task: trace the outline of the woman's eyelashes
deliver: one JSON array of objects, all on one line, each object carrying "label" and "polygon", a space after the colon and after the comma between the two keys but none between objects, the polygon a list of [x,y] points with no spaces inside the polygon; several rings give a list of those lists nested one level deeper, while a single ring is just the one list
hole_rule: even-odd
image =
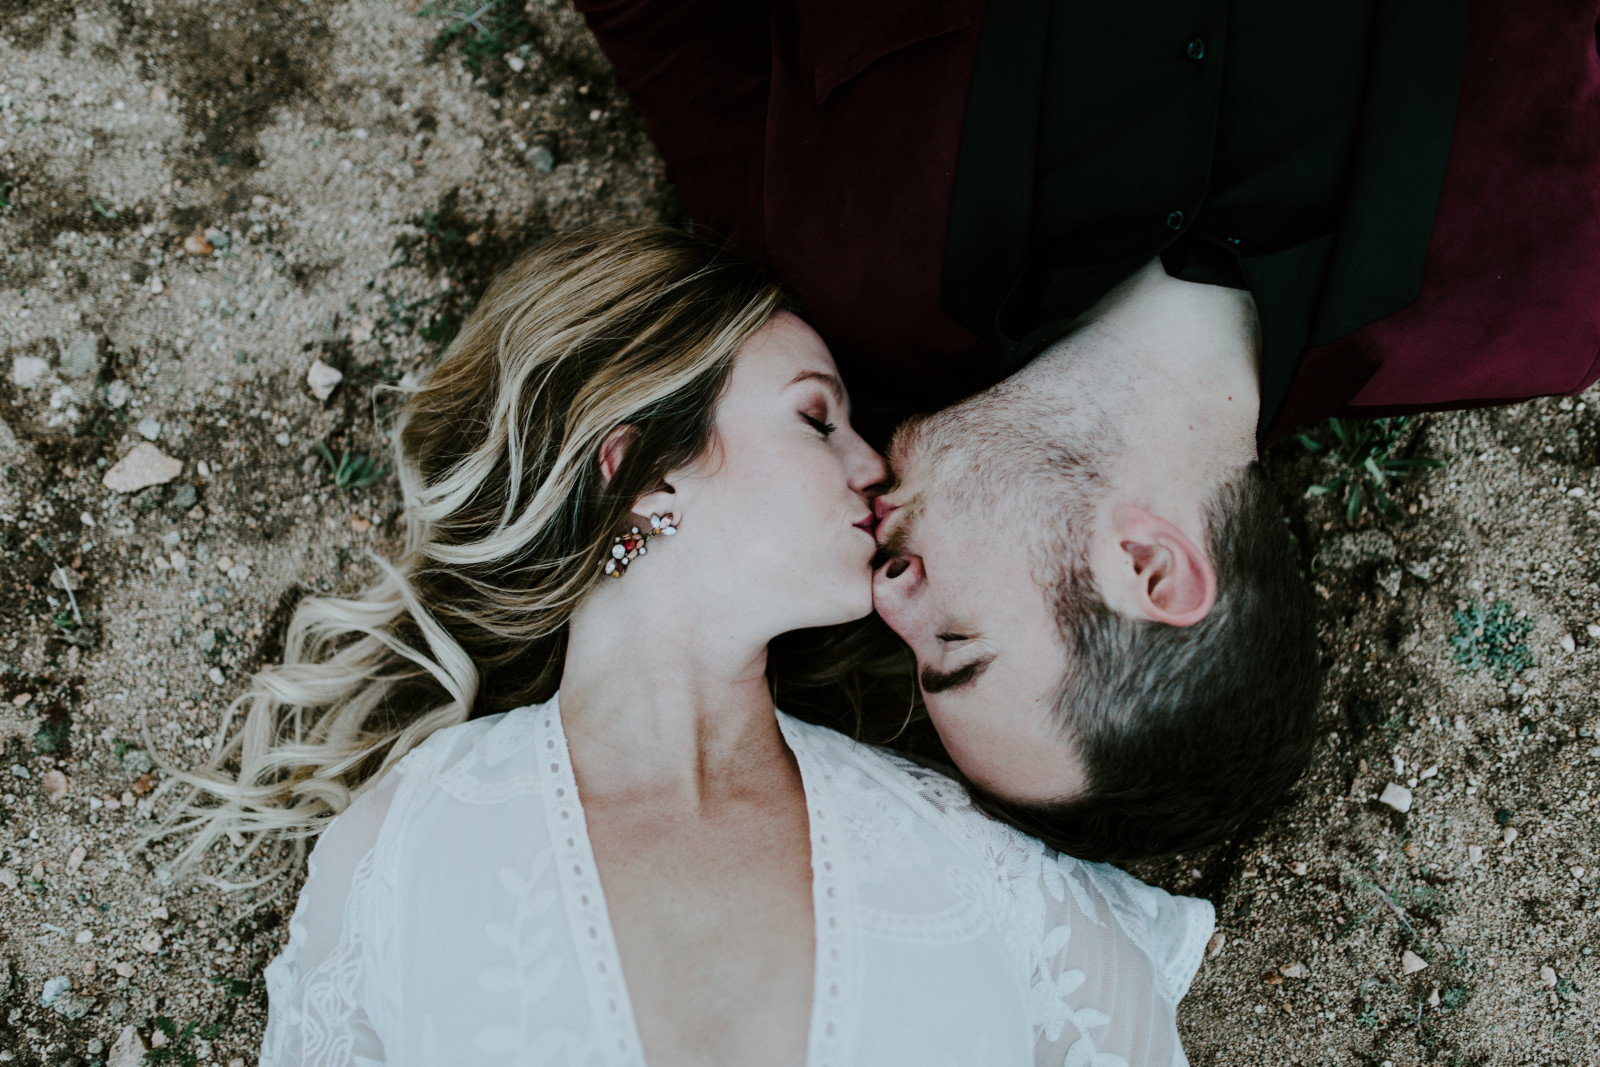
[{"label": "woman's eyelashes", "polygon": [[816,416],[801,411],[801,418],[825,438],[834,433],[837,428],[834,424]]},{"label": "woman's eyelashes", "polygon": [[968,635],[961,634],[947,631],[936,635],[936,639],[946,644],[966,641],[970,639]]}]

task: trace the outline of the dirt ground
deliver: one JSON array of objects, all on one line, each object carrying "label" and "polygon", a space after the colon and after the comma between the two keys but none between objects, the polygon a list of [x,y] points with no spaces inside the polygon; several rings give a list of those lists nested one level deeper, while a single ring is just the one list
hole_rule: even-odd
[{"label": "dirt ground", "polygon": [[[529,239],[588,221],[679,218],[656,157],[578,19],[563,7],[262,0],[256,3],[0,0],[0,592],[0,1061],[24,1064],[253,1063],[266,1003],[260,972],[284,938],[294,887],[239,894],[171,882],[166,852],[133,847],[159,811],[161,760],[192,763],[212,744],[221,706],[251,670],[274,657],[287,612],[305,591],[356,590],[371,572],[364,553],[392,546],[397,496],[383,467],[385,391],[440,351],[493,267]],[[1293,440],[1268,455],[1320,602],[1328,683],[1317,766],[1294,803],[1248,840],[1139,871],[1145,878],[1216,902],[1221,932],[1181,1012],[1193,1064],[1579,1064],[1600,1062],[1596,816],[1600,729],[1591,680],[1600,661],[1599,416],[1592,397],[1417,419],[1400,433],[1392,454],[1443,461],[1392,487],[1399,513],[1346,516],[1341,495],[1307,496],[1343,468]]]}]

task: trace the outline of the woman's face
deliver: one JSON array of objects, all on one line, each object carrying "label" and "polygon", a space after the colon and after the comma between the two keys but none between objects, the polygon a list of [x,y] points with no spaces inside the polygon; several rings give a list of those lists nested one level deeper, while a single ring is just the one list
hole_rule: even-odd
[{"label": "woman's face", "polygon": [[737,358],[716,414],[712,442],[707,454],[670,478],[680,531],[660,552],[676,556],[673,569],[693,583],[695,599],[774,635],[793,629],[844,622],[870,614],[875,545],[872,500],[887,475],[884,461],[850,426],[848,401],[830,353],[818,335],[796,316],[781,312],[747,341]]}]

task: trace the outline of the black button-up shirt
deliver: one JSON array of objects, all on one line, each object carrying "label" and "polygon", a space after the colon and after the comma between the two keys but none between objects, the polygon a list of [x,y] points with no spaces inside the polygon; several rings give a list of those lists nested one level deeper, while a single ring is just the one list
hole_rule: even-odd
[{"label": "black button-up shirt", "polygon": [[[1174,277],[1252,290],[1262,322],[1263,426],[1270,422],[1320,321],[1336,330],[1354,328],[1411,300],[1421,283],[1417,244],[1425,247],[1449,141],[1465,7],[1431,0],[1351,0],[1331,5],[1284,4],[1281,0],[1151,0],[1135,5],[1048,0],[990,0],[971,91],[945,268],[944,303],[948,312],[995,345],[1014,366],[1040,350],[1109,290],[1156,255]],[[1386,126],[1414,131],[1382,164],[1396,179],[1370,208],[1405,220],[1373,235],[1387,220],[1352,212],[1350,187]],[[1382,291],[1364,303],[1346,298],[1330,313],[1318,303],[1344,240],[1346,254],[1395,261],[1360,264]],[[1376,256],[1386,240],[1411,250],[1409,255]],[[1370,115],[1374,108],[1410,108],[1394,116]]]}]

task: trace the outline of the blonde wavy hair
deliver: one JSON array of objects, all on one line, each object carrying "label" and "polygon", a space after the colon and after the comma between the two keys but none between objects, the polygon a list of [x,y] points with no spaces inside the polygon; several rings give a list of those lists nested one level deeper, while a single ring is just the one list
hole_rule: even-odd
[{"label": "blonde wavy hair", "polygon": [[[546,700],[557,690],[572,612],[603,575],[597,564],[636,500],[705,450],[734,357],[749,337],[789,302],[783,290],[757,270],[684,232],[657,227],[570,233],[527,253],[496,280],[447,352],[404,403],[395,425],[395,464],[405,511],[404,552],[393,562],[377,558],[380,579],[355,597],[309,597],[299,602],[287,630],[283,663],[260,670],[224,714],[217,748],[203,767],[167,770],[186,792],[155,836],[184,839],[174,870],[189,870],[222,837],[250,836],[250,846],[287,842],[258,884],[299,863],[306,841],[431,733],[476,717]],[[632,443],[610,482],[601,477],[598,459],[605,435],[621,425],[633,427]]]}]

